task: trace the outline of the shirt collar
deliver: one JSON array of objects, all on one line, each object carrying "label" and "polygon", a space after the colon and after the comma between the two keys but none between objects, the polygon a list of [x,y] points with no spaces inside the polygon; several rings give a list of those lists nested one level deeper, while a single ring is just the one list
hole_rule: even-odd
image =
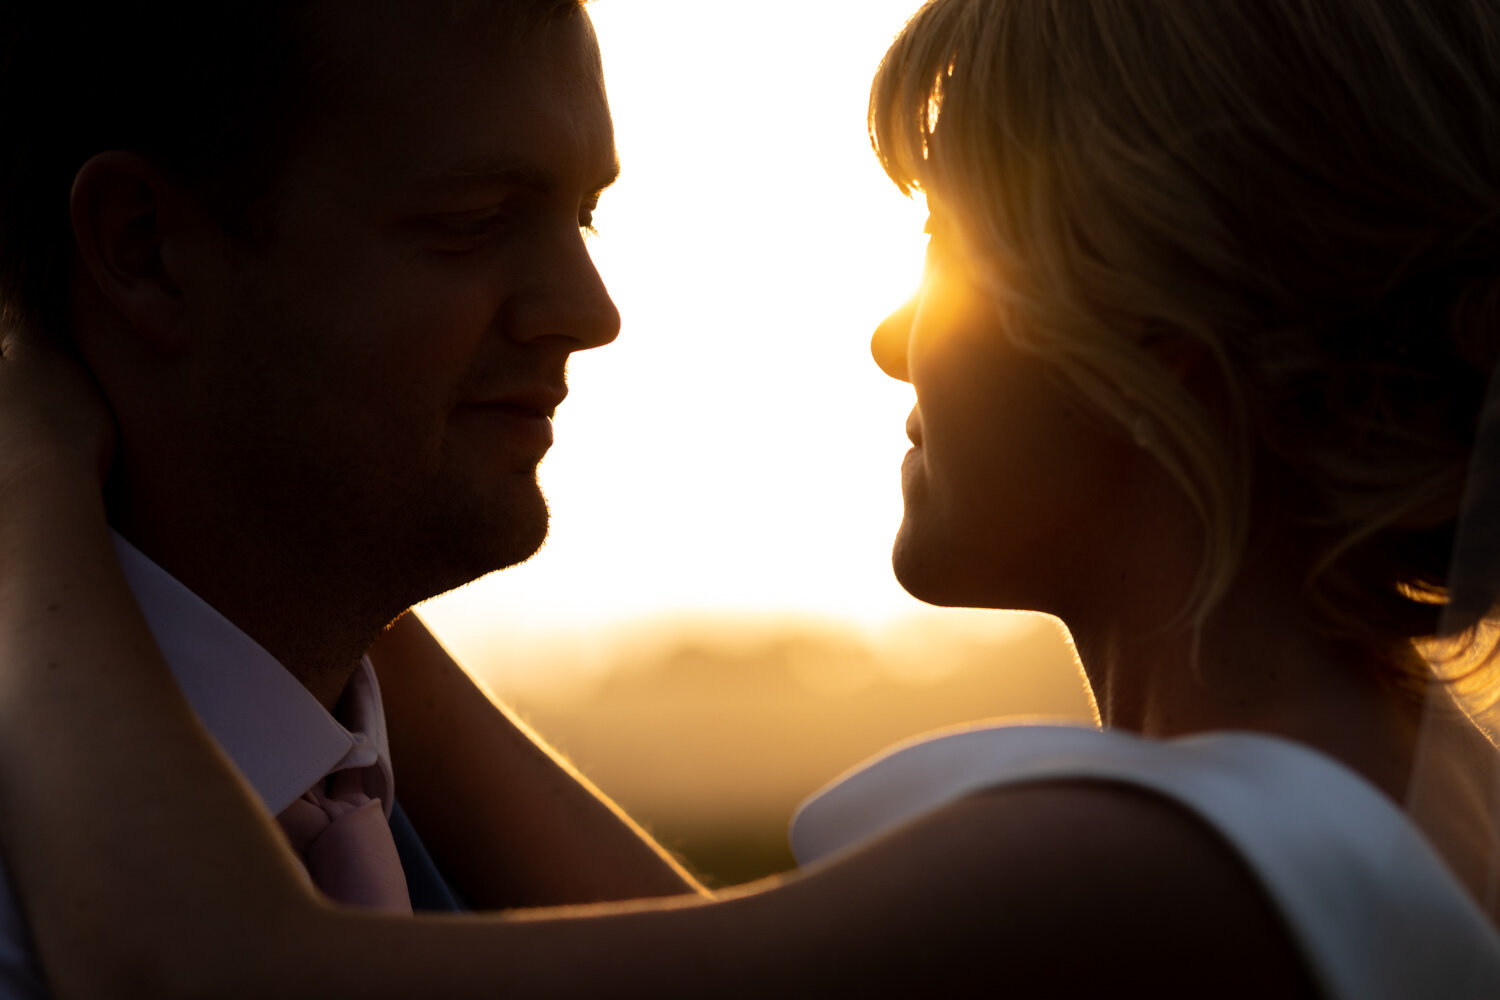
[{"label": "shirt collar", "polygon": [[388,816],[395,794],[379,687],[368,657],[362,658],[345,691],[343,707],[352,731],[335,719],[283,665],[240,629],[115,532],[115,549],[127,580],[175,678],[202,722],[275,815],[332,771],[363,767],[367,794],[380,798]]}]

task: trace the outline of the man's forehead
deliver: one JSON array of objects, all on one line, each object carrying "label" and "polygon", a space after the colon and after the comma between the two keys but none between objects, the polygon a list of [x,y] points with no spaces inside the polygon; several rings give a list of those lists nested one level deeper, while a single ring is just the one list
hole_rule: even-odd
[{"label": "man's forehead", "polygon": [[423,86],[425,82],[443,77],[443,70],[457,65],[472,70],[479,62],[527,63],[539,54],[551,56],[552,70],[561,72],[560,87],[602,88],[602,63],[591,22],[583,8],[574,2],[562,8],[570,13],[542,19],[522,17],[516,12],[547,5],[545,0],[457,4],[459,8],[482,7],[488,14],[455,15],[453,0],[365,0],[352,4],[314,0],[304,24],[302,58],[314,88],[337,101],[364,101]]},{"label": "man's forehead", "polygon": [[[449,0],[366,0],[353,4],[313,0],[308,36],[317,40],[313,58],[334,78],[367,83],[378,82],[407,64],[429,64],[446,61],[459,46],[491,52],[495,58],[513,59],[540,48],[556,47],[563,40],[578,52],[576,75],[602,81],[602,62],[590,17],[578,0],[474,0],[466,3]],[[550,9],[554,12],[545,18],[537,12]]]},{"label": "man's forehead", "polygon": [[539,188],[563,183],[602,190],[619,173],[597,46],[586,14],[579,12],[529,29],[522,35],[497,29],[478,31],[469,23],[409,10],[387,23],[355,25],[340,43],[348,45],[328,102],[325,125],[363,148],[371,175],[397,173],[413,184],[450,188],[501,183]]},{"label": "man's forehead", "polygon": [[587,0],[359,0],[358,4],[339,0],[292,0],[299,9],[301,22],[330,39],[343,39],[356,43],[392,26],[407,32],[417,21],[458,26],[465,33],[522,39],[534,31],[585,14]]}]

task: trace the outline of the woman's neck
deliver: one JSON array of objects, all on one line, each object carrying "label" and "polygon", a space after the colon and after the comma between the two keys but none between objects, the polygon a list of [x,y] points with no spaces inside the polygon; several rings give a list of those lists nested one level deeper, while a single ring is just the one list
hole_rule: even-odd
[{"label": "woman's neck", "polygon": [[1422,702],[1388,680],[1390,667],[1377,663],[1375,655],[1353,644],[1324,638],[1303,610],[1299,587],[1271,573],[1246,572],[1214,613],[1200,626],[1162,627],[1172,613],[1143,602],[1116,604],[1126,612],[1104,621],[1069,622],[1104,725],[1162,738],[1212,730],[1252,730],[1281,736],[1313,746],[1347,763],[1398,799],[1403,795],[1422,720]]}]

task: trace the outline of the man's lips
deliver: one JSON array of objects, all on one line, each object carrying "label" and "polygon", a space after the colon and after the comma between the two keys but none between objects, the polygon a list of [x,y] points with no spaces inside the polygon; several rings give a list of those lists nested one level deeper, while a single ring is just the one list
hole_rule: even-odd
[{"label": "man's lips", "polygon": [[508,412],[518,415],[550,419],[567,395],[566,388],[543,388],[515,390],[497,394],[485,398],[466,400],[461,405],[469,407]]},{"label": "man's lips", "polygon": [[476,421],[469,426],[484,427],[511,446],[539,458],[549,450],[553,442],[552,416],[566,394],[566,389],[542,387],[509,391],[489,397],[465,401],[458,406],[455,414],[465,414],[465,422]]}]

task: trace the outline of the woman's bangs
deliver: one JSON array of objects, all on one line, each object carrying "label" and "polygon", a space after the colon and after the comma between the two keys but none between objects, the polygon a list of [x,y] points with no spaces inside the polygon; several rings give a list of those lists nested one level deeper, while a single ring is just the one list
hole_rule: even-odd
[{"label": "woman's bangs", "polygon": [[908,23],[883,59],[872,87],[868,124],[872,144],[885,171],[902,192],[932,191],[940,173],[934,141],[940,117],[950,114],[963,99],[954,84],[955,69],[964,58],[964,42],[974,37],[970,4],[961,0],[937,0],[923,7]]}]

